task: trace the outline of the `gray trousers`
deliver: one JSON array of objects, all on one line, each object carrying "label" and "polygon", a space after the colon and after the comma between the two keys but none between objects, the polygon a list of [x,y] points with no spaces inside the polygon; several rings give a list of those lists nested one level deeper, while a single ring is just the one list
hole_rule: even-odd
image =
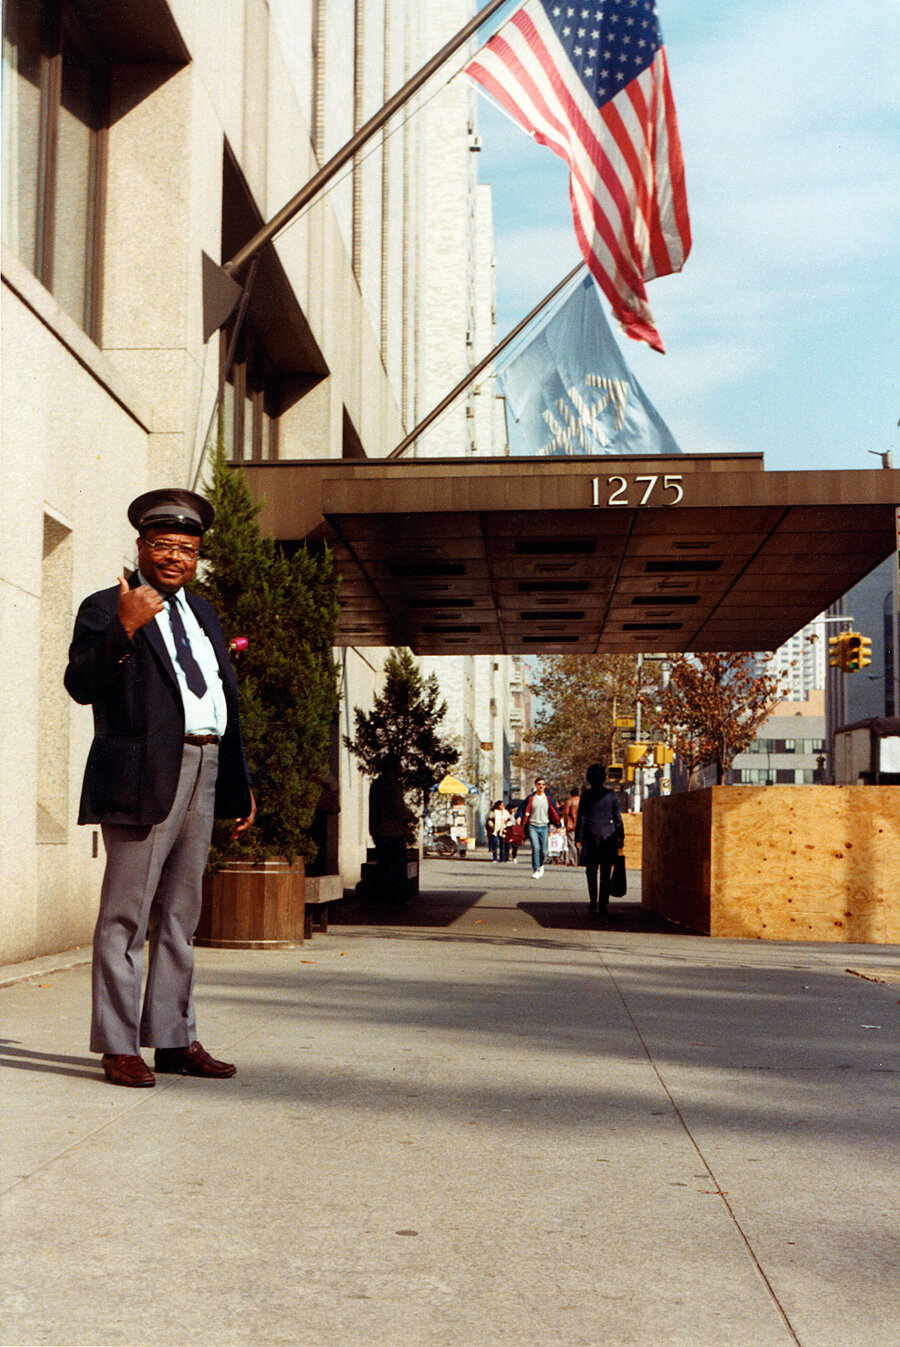
[{"label": "gray trousers", "polygon": [[[175,800],[167,819],[151,827],[102,825],[107,858],[93,945],[91,1052],[137,1055],[141,1045],[160,1048],[185,1047],[197,1038],[193,998],[193,935],[200,917],[202,877],[208,855],[214,812],[219,746],[185,745]],[[147,982],[141,1009],[144,940],[148,945]]]}]

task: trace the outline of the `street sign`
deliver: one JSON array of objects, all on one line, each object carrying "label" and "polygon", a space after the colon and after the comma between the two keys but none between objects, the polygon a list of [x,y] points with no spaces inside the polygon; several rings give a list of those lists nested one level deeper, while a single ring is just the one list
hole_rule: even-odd
[{"label": "street sign", "polygon": [[622,730],[619,735],[620,740],[626,743],[635,741],[636,732],[633,728],[629,730]]},{"label": "street sign", "polygon": [[635,719],[632,717],[616,717],[614,723],[615,727],[621,729],[635,729]]}]

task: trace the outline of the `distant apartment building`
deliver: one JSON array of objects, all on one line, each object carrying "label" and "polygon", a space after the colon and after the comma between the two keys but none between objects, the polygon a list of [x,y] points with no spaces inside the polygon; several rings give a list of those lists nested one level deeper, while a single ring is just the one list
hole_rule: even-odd
[{"label": "distant apartment building", "polygon": [[[898,600],[898,558],[894,556],[887,559],[829,609],[806,626],[769,657],[764,668],[781,676],[785,697],[749,749],[734,761],[732,781],[742,784],[808,784],[830,781],[834,729],[866,719],[898,715],[897,633],[900,626],[900,604]],[[853,672],[845,672],[828,664],[829,638],[849,629],[859,632],[871,639],[871,664]]]},{"label": "distant apartment building", "polygon": [[[510,686],[510,713],[511,747],[514,755],[530,746],[532,721],[531,667],[524,657],[516,656],[511,659],[513,665]],[[524,772],[515,766],[511,769],[510,792],[512,797],[521,798],[529,793],[531,786]]]},{"label": "distant apartment building", "polygon": [[823,780],[823,767],[825,748],[825,719],[819,698],[817,715],[805,710],[789,711],[790,702],[782,703],[778,714],[771,716],[761,727],[755,740],[734,761],[730,776],[731,783],[745,785],[779,785],[814,784]]},{"label": "distant apartment building", "polygon": [[775,675],[780,679],[783,690],[783,699],[792,702],[808,702],[812,693],[824,691],[828,645],[828,625],[823,614],[805,626],[772,654],[765,664],[765,671]]},{"label": "distant apartment building", "polygon": [[897,658],[900,645],[900,554],[888,558],[828,610],[831,634],[851,629],[871,639],[871,664],[857,671],[849,673],[828,667],[826,681],[826,706],[829,765],[834,730],[865,719],[900,716],[900,663]]},{"label": "distant apartment building", "polygon": [[748,748],[735,758],[729,777],[730,783],[748,785],[813,784],[824,779],[825,727],[824,693],[827,659],[829,625],[824,615],[819,615],[772,653],[758,656],[758,671],[779,677],[782,699]]}]

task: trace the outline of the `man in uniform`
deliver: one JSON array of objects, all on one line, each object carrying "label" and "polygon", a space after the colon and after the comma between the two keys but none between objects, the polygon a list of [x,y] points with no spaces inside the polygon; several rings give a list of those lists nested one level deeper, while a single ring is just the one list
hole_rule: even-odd
[{"label": "man in uniform", "polygon": [[[236,819],[234,835],[250,827],[256,814],[239,727],[238,690],[220,624],[210,604],[183,589],[195,576],[202,533],[213,524],[214,509],[203,497],[179,488],[147,492],[132,502],[127,515],[137,530],[138,571],[84,600],[78,612],[64,683],[73,700],[93,707],[94,735],[84,779],[78,823],[101,825],[107,857],[93,948],[91,1051],[101,1053],[106,1078],[120,1086],[149,1087],[156,1079],[139,1052],[142,1046],[155,1048],[155,1071],[230,1078],[236,1066],[212,1058],[197,1041],[193,994],[193,937],[200,915],[202,882],[214,817]],[[148,943],[148,977],[141,1004],[143,946]]]}]

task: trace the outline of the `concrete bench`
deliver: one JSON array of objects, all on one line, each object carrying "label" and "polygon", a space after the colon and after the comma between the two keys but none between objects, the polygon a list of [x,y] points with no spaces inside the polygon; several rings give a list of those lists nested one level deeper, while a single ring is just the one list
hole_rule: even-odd
[{"label": "concrete bench", "polygon": [[327,934],[328,926],[328,911],[330,905],[343,899],[343,887],[340,875],[324,875],[322,876],[306,876],[305,885],[304,939],[311,939],[315,931]]}]

